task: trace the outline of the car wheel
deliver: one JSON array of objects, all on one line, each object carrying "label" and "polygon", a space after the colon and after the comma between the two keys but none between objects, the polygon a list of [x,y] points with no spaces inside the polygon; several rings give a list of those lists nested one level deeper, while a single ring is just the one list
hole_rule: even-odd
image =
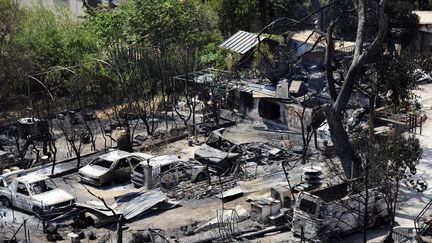
[{"label": "car wheel", "polygon": [[204,181],[206,179],[206,175],[205,177],[204,173],[200,173],[200,175],[199,173],[195,180],[197,182]]},{"label": "car wheel", "polygon": [[39,216],[42,216],[43,212],[43,210],[38,206],[33,206],[33,212]]},{"label": "car wheel", "polygon": [[0,204],[4,206],[5,207],[9,207],[7,208],[11,207],[11,203],[9,199],[5,197],[0,197]]}]

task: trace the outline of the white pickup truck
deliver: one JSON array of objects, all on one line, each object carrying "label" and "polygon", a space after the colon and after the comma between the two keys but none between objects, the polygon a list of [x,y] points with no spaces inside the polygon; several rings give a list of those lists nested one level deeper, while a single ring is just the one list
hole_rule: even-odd
[{"label": "white pickup truck", "polygon": [[40,216],[45,215],[51,215],[64,212],[70,209],[75,204],[75,197],[62,189],[57,188],[53,181],[49,177],[42,175],[27,175],[21,176],[17,173],[6,174],[0,175],[0,202],[3,206],[10,207],[14,207],[29,212],[33,212]]}]

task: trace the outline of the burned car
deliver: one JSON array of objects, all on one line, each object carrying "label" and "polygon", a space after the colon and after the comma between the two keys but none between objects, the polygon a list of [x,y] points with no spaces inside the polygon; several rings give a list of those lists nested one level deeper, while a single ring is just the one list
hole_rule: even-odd
[{"label": "burned car", "polygon": [[79,170],[79,176],[82,182],[97,186],[100,186],[106,183],[111,182],[115,180],[120,181],[125,181],[129,180],[133,168],[141,162],[153,157],[152,155],[141,153],[131,153],[119,150],[116,150],[100,156],[96,159],[90,163]]},{"label": "burned car", "polygon": [[181,181],[188,180],[194,182],[201,181],[207,178],[206,167],[200,163],[196,161],[183,161],[175,155],[164,155],[160,156],[157,156],[146,161],[144,161],[137,165],[134,169],[131,176],[132,183],[137,187],[141,187],[145,185],[144,166],[148,164],[152,167],[152,185],[154,186],[169,187],[174,185]]},{"label": "burned car", "polygon": [[[305,239],[311,240],[315,240],[319,239],[323,241],[330,240],[326,237],[335,237],[339,235],[345,235],[357,231],[363,227],[365,223],[363,215],[367,212],[368,216],[367,227],[375,226],[390,219],[389,209],[383,194],[376,188],[368,189],[368,199],[367,204],[365,202],[366,192],[361,184],[358,184],[359,180],[355,179],[343,183],[324,188],[320,188],[309,191],[303,191],[299,192],[294,209],[292,225],[292,232],[296,235],[303,235]],[[358,209],[358,212],[353,213],[353,208]],[[368,206],[366,212],[365,204]]]},{"label": "burned car", "polygon": [[45,215],[53,215],[65,212],[73,206],[76,200],[74,196],[63,190],[56,187],[55,183],[51,179],[44,175],[35,174],[15,177],[17,173],[13,172],[11,173],[5,174],[0,177],[0,203],[7,207],[15,207],[28,212],[33,212],[40,216]]},{"label": "burned car", "polygon": [[224,128],[220,128],[212,132],[210,136],[207,138],[206,143],[200,146],[195,152],[194,156],[196,160],[204,164],[207,164],[214,169],[219,173],[223,173],[231,167],[233,162],[237,160],[241,155],[241,153],[239,145],[231,141],[225,137],[223,135]]}]

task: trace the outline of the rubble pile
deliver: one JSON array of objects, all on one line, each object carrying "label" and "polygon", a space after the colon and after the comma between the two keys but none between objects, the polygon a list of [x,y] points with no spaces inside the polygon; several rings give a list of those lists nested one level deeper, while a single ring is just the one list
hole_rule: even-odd
[{"label": "rubble pile", "polygon": [[188,181],[184,181],[180,183],[176,186],[165,191],[166,195],[170,198],[174,198],[177,200],[197,200],[207,198],[213,196],[222,192],[223,191],[237,186],[236,180],[234,176],[221,177],[220,179],[218,176],[211,176],[211,181],[210,186],[208,180],[203,181],[195,183]]},{"label": "rubble pile", "polygon": [[3,134],[0,134],[0,146],[14,146],[15,144],[15,139],[11,137],[7,136]]},{"label": "rubble pile", "polygon": [[348,130],[351,131],[359,130],[367,124],[368,120],[368,115],[365,109],[363,108],[360,108],[356,109],[348,109],[346,112],[346,117],[348,118],[346,122]]},{"label": "rubble pile", "polygon": [[249,162],[255,162],[266,165],[285,160],[289,156],[288,152],[282,149],[276,147],[268,143],[255,142],[241,145],[240,146],[243,153],[239,160]]}]

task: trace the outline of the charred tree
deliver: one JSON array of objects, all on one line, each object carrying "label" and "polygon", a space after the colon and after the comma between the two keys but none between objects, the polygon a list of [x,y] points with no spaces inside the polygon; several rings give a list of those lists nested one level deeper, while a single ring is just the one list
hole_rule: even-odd
[{"label": "charred tree", "polygon": [[[355,5],[357,13],[357,29],[355,47],[352,61],[346,73],[343,78],[343,83],[340,91],[335,99],[327,107],[326,116],[330,130],[332,142],[335,146],[337,154],[341,161],[346,177],[353,178],[360,176],[361,166],[361,162],[356,156],[348,135],[343,125],[343,112],[347,105],[351,97],[354,87],[358,82],[361,72],[361,68],[370,61],[379,51],[387,32],[387,16],[385,12],[386,0],[380,0],[378,7],[378,30],[375,37],[369,47],[364,48],[364,41],[366,33],[365,29],[366,19],[366,0],[358,0]],[[335,84],[333,80],[328,79],[329,90],[335,90]],[[328,36],[332,35],[330,27]],[[327,70],[329,72],[333,70]]]}]

